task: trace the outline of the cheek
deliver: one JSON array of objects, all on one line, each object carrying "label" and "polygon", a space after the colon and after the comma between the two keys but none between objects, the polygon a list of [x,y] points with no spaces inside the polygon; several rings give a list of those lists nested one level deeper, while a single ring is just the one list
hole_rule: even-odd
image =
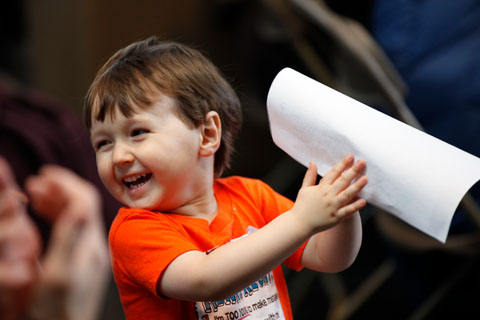
[{"label": "cheek", "polygon": [[112,174],[112,170],[110,166],[106,160],[105,157],[99,156],[97,156],[97,170],[100,178],[104,185],[105,185],[108,189],[114,178]]}]

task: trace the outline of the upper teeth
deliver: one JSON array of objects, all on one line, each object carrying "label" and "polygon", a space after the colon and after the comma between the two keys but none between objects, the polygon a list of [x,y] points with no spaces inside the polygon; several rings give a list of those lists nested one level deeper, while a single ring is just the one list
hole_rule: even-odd
[{"label": "upper teeth", "polygon": [[139,174],[137,175],[131,176],[124,179],[124,181],[128,183],[133,182],[143,177],[146,177],[146,175],[143,175]]}]

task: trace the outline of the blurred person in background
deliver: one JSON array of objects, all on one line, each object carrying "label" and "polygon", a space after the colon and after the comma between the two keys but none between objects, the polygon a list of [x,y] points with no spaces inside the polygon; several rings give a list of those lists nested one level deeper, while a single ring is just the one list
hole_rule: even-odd
[{"label": "blurred person in background", "polygon": [[[68,169],[52,165],[44,166],[38,175],[30,176],[26,182],[27,197],[17,185],[10,167],[4,158],[0,158],[0,314],[4,320],[25,319],[85,319],[92,320],[97,319],[108,279],[109,271],[109,261],[104,228],[102,220],[101,197],[94,186]],[[26,209],[27,200],[44,217],[52,222],[53,226],[49,244],[42,244],[38,229],[28,215]],[[45,254],[41,257],[41,246],[46,246]]]}]

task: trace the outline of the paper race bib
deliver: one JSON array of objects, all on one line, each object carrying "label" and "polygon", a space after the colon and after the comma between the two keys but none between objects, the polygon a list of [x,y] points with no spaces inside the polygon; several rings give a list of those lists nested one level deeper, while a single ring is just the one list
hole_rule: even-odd
[{"label": "paper race bib", "polygon": [[209,302],[196,302],[196,310],[198,315],[198,319],[205,320],[228,320],[251,319],[273,320],[278,319],[285,319],[280,301],[273,274],[271,271],[266,275],[242,291],[227,299],[221,301]]}]

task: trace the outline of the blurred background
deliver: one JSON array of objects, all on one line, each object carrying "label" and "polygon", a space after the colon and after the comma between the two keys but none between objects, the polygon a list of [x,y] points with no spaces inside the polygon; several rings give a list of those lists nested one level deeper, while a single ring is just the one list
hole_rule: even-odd
[{"label": "blurred background", "polygon": [[[263,179],[280,192],[294,199],[305,170],[276,147],[270,137],[265,103],[270,83],[281,68],[291,67],[365,103],[480,157],[480,61],[478,57],[480,46],[480,2],[475,0],[361,0],[357,1],[281,0],[175,0],[133,0],[16,0],[4,1],[0,14],[1,32],[0,68],[2,79],[17,86],[37,91],[53,99],[76,117],[80,117],[84,94],[98,69],[117,49],[155,34],[161,38],[183,42],[201,50],[218,66],[237,91],[244,107],[244,125],[239,137],[232,169],[228,173]],[[296,273],[286,271],[295,319],[435,319],[441,317],[478,318],[480,314],[477,301],[480,278],[477,272],[480,245],[478,231],[480,215],[475,205],[480,197],[476,185],[455,215],[448,243],[443,245],[371,206],[362,211],[364,238],[359,257],[350,269],[338,274],[317,274],[306,270]],[[106,297],[101,319],[123,319],[123,314],[113,284]],[[105,218],[107,224],[111,221],[112,215]]]}]

